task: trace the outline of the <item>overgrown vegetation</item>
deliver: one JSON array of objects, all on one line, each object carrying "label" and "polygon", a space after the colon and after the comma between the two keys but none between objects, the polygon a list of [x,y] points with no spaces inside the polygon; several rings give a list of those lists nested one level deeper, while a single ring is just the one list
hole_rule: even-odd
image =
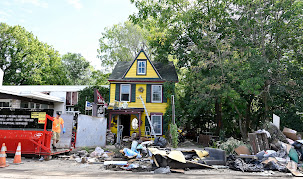
[{"label": "overgrown vegetation", "polygon": [[301,111],[303,107],[303,82],[302,78],[303,72],[303,15],[303,2],[298,0],[272,1],[216,0],[212,1],[204,0],[181,0],[177,1],[169,0],[160,1],[144,0],[132,0],[138,9],[138,13],[131,15],[130,19],[135,23],[148,30],[149,45],[153,50],[154,60],[166,62],[173,57],[176,61],[180,82],[176,87],[178,103],[180,113],[176,116],[179,121],[185,121],[184,127],[202,132],[212,132],[218,135],[221,130],[225,131],[224,135],[246,139],[248,132],[258,129],[264,121],[270,120],[273,113],[280,115],[282,127],[287,126],[301,132],[302,128],[300,116],[296,115],[296,111]]},{"label": "overgrown vegetation", "polygon": [[94,102],[94,90],[95,88],[98,89],[98,90],[104,99],[108,104],[109,100],[109,88],[101,86],[90,86],[83,89],[84,90],[79,91],[78,102],[79,103],[75,106],[83,115],[85,112],[85,101]]},{"label": "overgrown vegetation", "polygon": [[176,124],[170,124],[170,133],[172,144],[173,147],[176,148],[178,147],[178,128]]}]

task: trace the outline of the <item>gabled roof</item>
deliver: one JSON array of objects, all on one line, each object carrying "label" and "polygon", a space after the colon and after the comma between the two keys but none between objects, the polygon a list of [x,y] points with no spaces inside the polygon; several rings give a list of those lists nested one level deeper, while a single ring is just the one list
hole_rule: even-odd
[{"label": "gabled roof", "polygon": [[178,82],[178,77],[173,62],[164,63],[158,62],[150,61],[153,65],[159,74],[162,78],[123,78],[125,73],[126,73],[129,68],[133,63],[133,61],[129,61],[127,62],[123,61],[117,63],[108,80],[109,81],[135,81],[133,82],[140,81],[148,81],[152,82],[159,81],[165,81]]},{"label": "gabled roof", "polygon": [[159,73],[153,64],[150,60],[147,55],[143,49],[141,49],[141,50],[137,55],[130,66],[128,68],[124,74],[122,78],[126,78],[125,77],[129,71],[136,61],[141,53],[143,53],[146,58],[146,60],[148,60],[154,70],[159,78],[162,79],[161,75]]}]

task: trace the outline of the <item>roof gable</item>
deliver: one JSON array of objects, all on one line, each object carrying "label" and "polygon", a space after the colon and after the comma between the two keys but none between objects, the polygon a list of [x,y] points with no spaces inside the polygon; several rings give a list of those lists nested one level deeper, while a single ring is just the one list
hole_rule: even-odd
[{"label": "roof gable", "polygon": [[[134,78],[149,78],[162,79],[161,75],[159,73],[153,64],[149,59],[146,54],[142,49],[138,54],[137,56],[128,68],[122,77],[123,79]],[[146,74],[142,75],[143,74],[137,74],[138,61],[146,61]]]}]

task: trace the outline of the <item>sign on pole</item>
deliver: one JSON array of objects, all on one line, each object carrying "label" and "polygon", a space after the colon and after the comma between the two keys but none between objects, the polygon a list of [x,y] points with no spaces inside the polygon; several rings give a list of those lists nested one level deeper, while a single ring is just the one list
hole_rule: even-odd
[{"label": "sign on pole", "polygon": [[92,110],[92,103],[87,101],[86,100],[85,110]]}]

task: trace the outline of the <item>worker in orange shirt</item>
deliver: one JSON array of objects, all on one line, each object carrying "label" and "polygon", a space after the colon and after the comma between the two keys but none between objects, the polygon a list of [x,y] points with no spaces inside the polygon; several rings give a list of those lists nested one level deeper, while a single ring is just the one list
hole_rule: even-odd
[{"label": "worker in orange shirt", "polygon": [[56,149],[56,143],[58,143],[60,139],[61,125],[63,130],[63,135],[66,132],[64,126],[64,122],[62,118],[60,117],[61,115],[59,111],[58,113],[57,111],[56,116],[54,119],[52,127],[52,131],[53,135],[52,136],[53,142],[52,146],[55,151]]}]

